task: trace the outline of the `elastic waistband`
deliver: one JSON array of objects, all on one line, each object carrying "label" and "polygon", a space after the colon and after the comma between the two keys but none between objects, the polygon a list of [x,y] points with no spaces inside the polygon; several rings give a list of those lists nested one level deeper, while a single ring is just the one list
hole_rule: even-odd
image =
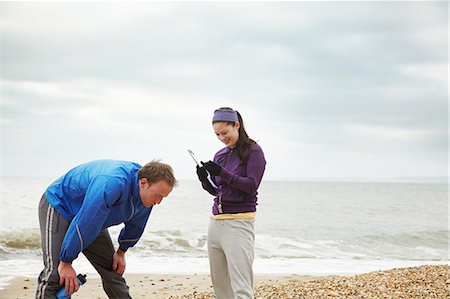
[{"label": "elastic waistband", "polygon": [[254,219],[256,215],[256,213],[254,212],[244,212],[246,213],[227,214],[221,214],[210,216],[211,219],[216,220],[221,220],[240,219]]}]

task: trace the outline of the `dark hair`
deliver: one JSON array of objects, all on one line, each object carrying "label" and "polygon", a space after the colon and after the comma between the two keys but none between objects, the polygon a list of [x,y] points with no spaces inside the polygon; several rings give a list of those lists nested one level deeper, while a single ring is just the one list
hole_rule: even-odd
[{"label": "dark hair", "polygon": [[177,181],[176,180],[171,166],[167,164],[161,163],[160,160],[153,160],[142,167],[138,172],[138,179],[146,178],[151,184],[155,183],[161,180],[166,181],[168,185],[173,187],[177,185]]},{"label": "dark hair", "polygon": [[[241,163],[246,163],[248,159],[249,153],[251,148],[256,142],[250,138],[249,137],[246,131],[245,132],[244,123],[242,117],[239,112],[235,110],[237,114],[239,123],[240,123],[239,132],[239,136],[235,149],[237,150]],[[223,122],[233,126],[233,128],[236,124],[236,123],[232,121],[213,121],[213,124],[217,122]],[[227,107],[222,107],[219,109],[232,110],[234,109]]]}]

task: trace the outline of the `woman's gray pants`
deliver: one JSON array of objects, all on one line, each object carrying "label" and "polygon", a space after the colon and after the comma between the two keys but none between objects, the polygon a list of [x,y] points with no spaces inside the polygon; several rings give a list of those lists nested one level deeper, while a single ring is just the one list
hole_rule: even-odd
[{"label": "woman's gray pants", "polygon": [[[70,223],[57,212],[48,202],[44,194],[39,204],[39,216],[42,250],[43,254],[44,270],[39,274],[36,296],[37,299],[46,298],[56,298],[56,292],[60,289],[58,268],[61,246]],[[105,228],[99,235],[92,244],[85,249],[83,253],[101,276],[104,289],[109,298],[131,298],[129,294],[129,290],[124,278],[112,270],[113,256],[115,251],[108,231]]]},{"label": "woman's gray pants", "polygon": [[214,290],[217,299],[250,299],[254,297],[253,284],[253,275],[254,243],[255,239],[254,232],[254,219],[241,219],[219,220],[211,219],[209,225],[207,242],[210,265],[211,277]]}]

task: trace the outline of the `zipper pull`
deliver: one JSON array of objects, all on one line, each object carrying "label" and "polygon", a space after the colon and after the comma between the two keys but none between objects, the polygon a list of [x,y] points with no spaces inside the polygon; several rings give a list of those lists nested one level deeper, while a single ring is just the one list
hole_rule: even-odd
[{"label": "zipper pull", "polygon": [[218,205],[218,209],[219,213],[223,214],[222,205],[222,191],[219,191]]}]

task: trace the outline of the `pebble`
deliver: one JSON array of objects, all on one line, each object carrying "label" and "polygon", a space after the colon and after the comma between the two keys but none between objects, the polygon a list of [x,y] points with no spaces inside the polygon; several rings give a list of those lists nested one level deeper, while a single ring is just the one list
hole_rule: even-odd
[{"label": "pebble", "polygon": [[[424,266],[405,268],[398,268],[390,270],[373,272],[354,276],[348,276],[326,277],[314,280],[292,280],[288,282],[279,284],[265,284],[258,286],[255,290],[255,298],[260,299],[287,299],[346,298],[352,299],[369,298],[416,299],[421,298],[425,299],[442,298],[450,299],[449,289],[450,287],[450,267],[446,265],[430,266],[426,265]],[[200,293],[194,292],[192,294],[180,296],[171,296],[167,299],[211,299],[216,298],[212,292],[204,292]]]}]

